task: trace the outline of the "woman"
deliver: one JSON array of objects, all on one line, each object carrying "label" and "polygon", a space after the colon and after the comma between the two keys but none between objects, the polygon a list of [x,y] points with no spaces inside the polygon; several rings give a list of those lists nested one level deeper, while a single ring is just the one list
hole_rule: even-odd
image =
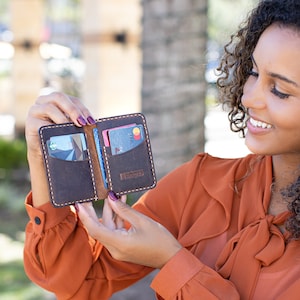
[{"label": "woman", "polygon": [[[51,123],[59,123],[71,120],[79,127],[94,122],[90,113],[78,100],[59,94],[40,97],[30,110],[26,126],[26,135],[28,146],[28,158],[32,181],[32,190],[27,199],[26,205],[30,220],[26,230],[24,258],[26,272],[33,281],[56,294],[59,299],[108,299],[112,293],[133,283],[155,269],[160,269],[151,285],[160,299],[298,299],[300,292],[300,206],[298,189],[300,154],[300,2],[296,0],[270,0],[261,2],[225,48],[225,54],[220,67],[223,75],[217,83],[223,92],[223,103],[232,107],[229,117],[232,130],[245,132],[246,145],[255,154],[239,159],[218,159],[205,154],[200,154],[162,179],[156,188],[148,192],[131,208],[111,194],[105,202],[102,224],[100,223],[91,204],[77,204],[75,213],[71,208],[54,209],[49,202],[47,184],[36,132],[40,126]],[[125,229],[123,219],[131,225],[129,230]]]}]

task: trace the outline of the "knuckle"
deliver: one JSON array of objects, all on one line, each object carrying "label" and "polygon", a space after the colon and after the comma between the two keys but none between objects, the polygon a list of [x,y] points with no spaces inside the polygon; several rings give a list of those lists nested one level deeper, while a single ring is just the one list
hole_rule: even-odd
[{"label": "knuckle", "polygon": [[52,92],[50,95],[49,93],[49,98],[54,100],[61,101],[65,98],[65,94],[62,93],[57,91]]}]

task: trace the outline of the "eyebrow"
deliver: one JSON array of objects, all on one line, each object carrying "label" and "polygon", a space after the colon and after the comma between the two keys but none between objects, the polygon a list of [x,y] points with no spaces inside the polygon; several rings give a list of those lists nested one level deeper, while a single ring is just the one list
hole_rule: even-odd
[{"label": "eyebrow", "polygon": [[[284,76],[276,73],[270,72],[268,72],[268,75],[274,78],[276,78],[280,80],[284,81],[295,86],[295,87],[299,87],[299,86],[295,81],[291,80]],[[254,55],[251,55],[251,59],[254,65],[257,67],[257,65],[255,60],[253,56]]]}]

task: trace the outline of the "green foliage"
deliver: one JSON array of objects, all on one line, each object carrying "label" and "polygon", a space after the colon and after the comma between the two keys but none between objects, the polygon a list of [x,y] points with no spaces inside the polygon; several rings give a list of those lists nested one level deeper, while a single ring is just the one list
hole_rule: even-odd
[{"label": "green foliage", "polygon": [[50,299],[42,289],[37,287],[32,283],[30,281],[27,277],[24,272],[23,263],[21,259],[16,261],[9,261],[5,263],[0,263],[0,279],[1,277],[0,286],[0,298],[3,300],[17,300],[21,299],[26,300],[35,300]]},{"label": "green foliage", "polygon": [[0,181],[0,265],[0,300],[38,300],[55,299],[51,294],[47,293],[39,287],[32,283],[26,275],[24,269],[22,258],[23,245],[24,241],[24,232],[25,226],[28,221],[28,217],[25,211],[24,205],[25,193],[19,192],[19,187],[8,181]]},{"label": "green foliage", "polygon": [[3,139],[0,139],[0,169],[5,169],[9,170],[26,166],[27,161],[26,154],[26,145],[25,141],[20,139],[16,139],[11,141]]},{"label": "green foliage", "polygon": [[[0,211],[1,209],[0,215],[2,218],[2,220],[0,220],[0,224],[8,218],[10,217],[10,214],[16,214],[24,211],[24,201],[26,194],[26,192],[20,192],[18,188],[13,184],[5,180],[0,183]],[[2,227],[0,231],[3,232],[4,229],[9,229],[7,228]],[[3,210],[4,211],[8,212],[4,215],[2,215]],[[29,188],[28,186],[28,190],[29,192]]]},{"label": "green foliage", "polygon": [[6,23],[8,19],[9,13],[8,6],[9,8],[9,0],[1,0],[0,3],[0,16],[1,22]]}]

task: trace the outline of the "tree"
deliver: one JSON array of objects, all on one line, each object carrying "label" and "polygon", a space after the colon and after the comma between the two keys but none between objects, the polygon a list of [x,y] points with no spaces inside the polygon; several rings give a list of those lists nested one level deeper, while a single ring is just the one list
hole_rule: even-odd
[{"label": "tree", "polygon": [[184,1],[154,0],[145,0],[142,2],[143,8],[143,24],[142,42],[143,62],[142,109],[148,120],[157,174],[161,177],[172,169],[186,161],[204,148],[204,126],[206,83],[204,75],[206,60],[207,26],[207,0],[188,0]]}]

